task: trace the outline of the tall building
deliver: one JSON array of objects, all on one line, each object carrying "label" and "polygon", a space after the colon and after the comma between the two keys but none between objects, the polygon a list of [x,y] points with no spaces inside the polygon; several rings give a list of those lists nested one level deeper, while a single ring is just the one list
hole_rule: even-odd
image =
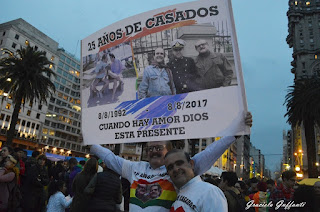
[{"label": "tall building", "polygon": [[[58,57],[57,53],[58,43],[22,19],[18,19],[6,23],[0,24],[0,48],[5,48],[13,52],[14,52],[21,47],[25,47],[29,45],[33,46],[36,50],[45,52],[47,57],[54,65],[58,63]],[[40,105],[35,102],[26,102],[19,115],[19,119],[15,127],[16,131],[16,135],[13,141],[17,144],[24,148],[38,148],[39,144],[38,142],[41,137],[41,134],[47,111],[47,104]],[[2,142],[6,140],[6,131],[13,126],[9,126],[13,109],[11,97],[4,91],[0,91],[1,104],[0,107],[0,120],[1,134],[0,138]],[[55,66],[51,67],[55,72]]]},{"label": "tall building", "polygon": [[[45,51],[48,60],[52,62],[52,70],[56,73],[56,77],[52,79],[56,88],[56,92],[52,97],[47,99],[48,104],[39,105],[35,102],[27,102],[20,112],[18,122],[16,126],[16,135],[14,141],[14,146],[19,146],[25,149],[36,149],[52,153],[61,154],[68,156],[84,156],[88,151],[81,146],[81,113],[80,90],[80,61],[60,47],[58,43],[22,19],[21,18],[6,23],[0,24],[0,47],[14,52],[21,47],[25,47],[29,45],[40,51]],[[5,100],[1,102],[0,113],[0,122],[1,132],[0,137],[1,141],[5,141],[6,130],[10,128],[11,115],[13,111],[13,107],[11,97],[7,95],[6,91],[0,91],[0,98]]]},{"label": "tall building", "polygon": [[244,179],[249,179],[250,173],[250,136],[248,135],[240,137],[236,142],[237,148],[237,155],[236,172],[238,177]]},{"label": "tall building", "polygon": [[43,128],[40,142],[46,146],[47,152],[64,154],[68,156],[73,153],[71,152],[84,153],[89,152],[81,144],[82,140],[81,133],[81,113],[80,90],[80,61],[62,48],[57,49],[58,60],[58,64],[56,68],[56,76],[54,82],[56,88],[56,92],[50,99]]},{"label": "tall building", "polygon": [[[292,67],[291,72],[295,75],[295,80],[304,78],[308,78],[316,76],[320,77],[320,4],[320,0],[289,0],[289,8],[287,13],[288,19],[288,35],[286,40],[290,48],[293,48],[293,60],[291,63]],[[302,152],[306,152],[305,143],[305,138],[303,128],[296,128],[292,127],[294,138],[293,154],[296,161],[300,158],[299,162],[303,169],[306,169],[307,155]],[[319,127],[315,129],[317,160],[319,163],[320,149],[320,132]]]}]

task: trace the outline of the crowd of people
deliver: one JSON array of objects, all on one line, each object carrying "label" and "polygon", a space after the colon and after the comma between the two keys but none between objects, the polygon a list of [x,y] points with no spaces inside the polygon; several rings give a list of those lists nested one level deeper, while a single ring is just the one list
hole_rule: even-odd
[{"label": "crowd of people", "polygon": [[88,161],[83,160],[79,162],[73,157],[68,160],[62,161],[51,161],[43,154],[38,151],[33,151],[31,157],[27,158],[27,152],[20,148],[13,149],[9,146],[3,146],[1,150],[0,163],[0,212],[13,212],[17,211],[34,212],[49,211],[47,212],[74,211],[118,211],[122,198],[122,187],[122,183],[118,175],[107,167],[103,162],[95,157],[91,157]]},{"label": "crowd of people", "polygon": [[[247,211],[251,212],[280,211],[297,211],[316,212],[320,210],[320,181],[311,186],[297,184],[295,171],[283,171],[281,178],[276,181],[269,179],[260,179],[254,178],[244,181],[239,180],[235,172],[229,171],[223,172],[219,178],[203,174],[219,152],[227,147],[218,142],[210,147],[201,154],[196,155],[192,158],[186,153],[179,149],[175,149],[170,142],[148,142],[146,149],[148,156],[149,162],[131,162],[115,155],[110,151],[98,145],[92,146],[92,153],[95,153],[89,160],[78,162],[76,158],[71,158],[67,161],[50,162],[45,155],[37,151],[33,152],[31,157],[27,158],[25,153],[22,149],[3,146],[0,159],[0,212],[15,211],[90,211],[120,211],[120,205],[124,196],[125,204],[124,211],[207,211],[236,212]],[[224,142],[230,143],[234,139],[227,138]],[[203,162],[203,157],[207,157],[207,162]]]}]

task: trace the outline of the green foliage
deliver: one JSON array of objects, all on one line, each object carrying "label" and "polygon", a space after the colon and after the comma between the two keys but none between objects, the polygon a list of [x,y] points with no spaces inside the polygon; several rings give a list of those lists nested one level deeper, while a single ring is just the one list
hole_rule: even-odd
[{"label": "green foliage", "polygon": [[288,117],[287,122],[293,126],[299,125],[306,120],[310,121],[314,124],[318,124],[320,127],[320,80],[317,76],[313,78],[301,79],[296,81],[294,85],[289,87],[289,91],[285,98],[285,102],[287,109],[287,113],[284,115]]},{"label": "green foliage", "polygon": [[53,64],[47,59],[45,52],[37,51],[32,47],[28,46],[25,48],[21,48],[14,53],[13,53],[6,49],[2,50],[7,56],[0,59],[0,89],[9,94],[12,98],[14,109],[10,125],[11,126],[7,134],[7,144],[11,145],[18,117],[21,106],[28,102],[32,103],[37,102],[40,104],[47,103],[47,99],[55,92],[55,87],[51,78],[55,76],[55,74],[52,70]]}]

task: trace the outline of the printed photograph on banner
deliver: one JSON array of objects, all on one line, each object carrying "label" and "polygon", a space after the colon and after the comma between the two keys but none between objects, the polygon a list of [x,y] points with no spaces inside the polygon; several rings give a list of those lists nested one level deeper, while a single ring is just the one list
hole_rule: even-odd
[{"label": "printed photograph on banner", "polygon": [[190,25],[166,30],[141,37],[132,41],[138,76],[137,91],[139,99],[157,96],[172,95],[223,87],[237,85],[237,80],[235,68],[231,35],[231,30],[228,25],[226,20],[209,23]]},{"label": "printed photograph on banner", "polygon": [[83,70],[81,83],[82,105],[82,123],[84,143],[89,144],[95,143],[106,144],[168,140],[191,139],[205,138],[247,134],[249,129],[244,123],[244,115],[247,109],[238,46],[236,38],[232,11],[228,1],[216,1],[205,0],[179,4],[157,9],[133,16],[115,23],[100,30],[82,40],[82,58]]},{"label": "printed photograph on banner", "polygon": [[103,50],[96,54],[91,54],[87,56],[83,57],[83,73],[82,92],[83,98],[87,100],[86,103],[87,108],[102,105],[125,101],[134,100],[136,97],[135,89],[136,83],[136,71],[135,71],[132,59],[132,52],[130,42],[126,42],[116,46]]}]

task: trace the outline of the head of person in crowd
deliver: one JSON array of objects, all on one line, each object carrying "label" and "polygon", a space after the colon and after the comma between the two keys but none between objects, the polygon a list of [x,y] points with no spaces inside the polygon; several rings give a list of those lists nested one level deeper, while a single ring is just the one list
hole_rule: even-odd
[{"label": "head of person in crowd", "polygon": [[229,172],[222,172],[221,176],[221,180],[219,184],[219,188],[222,190],[227,190],[232,187],[234,187],[238,180],[238,178],[235,172],[227,171]]},{"label": "head of person in crowd", "polygon": [[172,53],[175,59],[179,59],[183,57],[183,51],[184,47],[186,44],[184,40],[180,39],[176,39],[171,42]]},{"label": "head of person in crowd", "polygon": [[73,169],[77,164],[78,166],[78,162],[76,158],[72,157],[73,158],[70,158],[68,162],[69,168],[70,170],[74,170]]},{"label": "head of person in crowd", "polygon": [[15,155],[10,155],[10,154],[6,156],[5,163],[4,167],[5,167],[7,171],[9,171],[13,170],[13,169],[16,165],[18,162],[18,157]]},{"label": "head of person in crowd", "polygon": [[237,181],[236,185],[235,183],[235,188],[236,188],[241,192],[239,193],[245,194],[247,189],[247,187],[246,183],[245,183],[242,181]]},{"label": "head of person in crowd", "polygon": [[288,170],[282,173],[282,175],[283,185],[288,188],[293,188],[296,182],[296,173],[292,170]]},{"label": "head of person in crowd", "polygon": [[47,158],[44,154],[42,154],[38,156],[37,159],[38,165],[42,167],[46,164]]},{"label": "head of person in crowd", "polygon": [[35,151],[32,152],[32,156],[33,158],[37,158],[40,154],[40,152],[35,150]]},{"label": "head of person in crowd", "polygon": [[161,194],[161,188],[159,184],[154,184],[150,186],[150,190],[149,194],[151,199],[153,199],[158,198]]},{"label": "head of person in crowd", "polygon": [[209,45],[207,41],[202,39],[201,39],[197,41],[195,45],[196,52],[197,50],[200,56],[203,55],[208,54],[210,52],[209,47]]},{"label": "head of person in crowd", "polygon": [[165,164],[167,171],[167,172],[175,186],[179,189],[193,178],[195,177],[194,170],[194,161],[190,158],[189,154],[181,150],[175,149],[170,150],[165,156]]},{"label": "head of person in crowd", "polygon": [[93,157],[91,158],[86,162],[84,166],[83,173],[87,175],[95,175],[93,174],[97,173],[98,167],[98,162],[96,158]]},{"label": "head of person in crowd", "polygon": [[1,155],[3,159],[7,157],[8,155],[13,154],[14,150],[9,146],[4,146],[3,148],[2,146]]},{"label": "head of person in crowd", "polygon": [[111,53],[109,55],[112,63],[113,61],[114,63],[115,57],[115,55]]},{"label": "head of person in crowd", "polygon": [[81,160],[80,162],[79,160],[79,163],[83,168],[86,162],[85,160]]},{"label": "head of person in crowd", "polygon": [[320,196],[320,181],[316,181],[318,182],[315,182],[313,188],[314,186],[315,195],[316,195]]},{"label": "head of person in crowd", "polygon": [[274,191],[275,187],[275,181],[271,179],[270,179],[266,181],[267,185],[267,190],[271,193]]},{"label": "head of person in crowd", "polygon": [[146,144],[146,150],[149,162],[151,167],[154,169],[158,168],[164,165],[164,158],[167,152],[173,149],[171,141],[156,141],[154,142],[150,142]]},{"label": "head of person in crowd", "polygon": [[154,54],[154,62],[156,62],[158,64],[164,64],[164,62],[165,54],[164,49],[160,48],[156,48],[158,49],[155,49]]},{"label": "head of person in crowd", "polygon": [[49,193],[48,197],[50,197],[50,196],[55,194],[55,193],[60,191],[61,192],[64,194],[65,194],[67,188],[66,187],[65,181],[61,180],[58,180],[56,179],[51,181],[48,187],[48,195]]},{"label": "head of person in crowd", "polygon": [[258,191],[267,192],[267,183],[262,181],[257,184]]},{"label": "head of person in crowd", "polygon": [[21,158],[22,160],[23,156],[24,153],[22,148],[17,147],[17,148],[14,149],[14,150],[20,160]]},{"label": "head of person in crowd", "polygon": [[259,180],[258,179],[254,177],[255,178],[251,178],[249,182],[250,182],[250,188],[249,189],[252,194],[254,191],[254,193],[258,191],[257,184],[258,186]]}]

